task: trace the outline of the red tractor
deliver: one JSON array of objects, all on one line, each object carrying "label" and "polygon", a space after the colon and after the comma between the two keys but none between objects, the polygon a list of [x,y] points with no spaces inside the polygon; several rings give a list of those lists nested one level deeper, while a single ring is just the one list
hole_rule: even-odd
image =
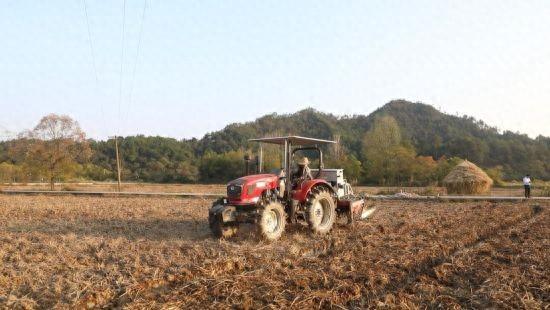
[{"label": "red tractor", "polygon": [[[263,239],[270,240],[277,240],[284,231],[287,222],[294,223],[305,221],[313,233],[320,234],[328,233],[332,228],[338,215],[346,215],[350,225],[356,217],[366,218],[373,210],[366,210],[364,200],[353,195],[350,184],[345,181],[343,174],[343,169],[324,169],[323,162],[323,154],[318,145],[336,143],[333,141],[295,136],[254,139],[250,140],[262,143],[279,144],[284,150],[284,166],[278,173],[270,174],[262,174],[261,144],[260,155],[257,160],[258,174],[244,176],[232,181],[227,184],[227,196],[215,202],[209,211],[209,224],[214,236],[226,238],[235,235],[241,223],[250,223],[256,225],[258,232]],[[293,168],[292,164],[296,158],[305,158],[299,155],[316,153],[317,169],[309,169],[306,161],[296,168],[301,171],[289,173]]]}]

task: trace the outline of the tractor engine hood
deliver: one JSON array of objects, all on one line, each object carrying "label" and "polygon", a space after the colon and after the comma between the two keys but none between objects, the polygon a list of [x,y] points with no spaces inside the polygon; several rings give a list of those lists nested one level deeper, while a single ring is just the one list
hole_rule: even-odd
[{"label": "tractor engine hood", "polygon": [[275,189],[278,185],[278,177],[273,174],[260,174],[256,175],[248,175],[232,181],[227,184],[227,197],[230,203],[238,205],[256,204],[264,191],[267,189]]}]

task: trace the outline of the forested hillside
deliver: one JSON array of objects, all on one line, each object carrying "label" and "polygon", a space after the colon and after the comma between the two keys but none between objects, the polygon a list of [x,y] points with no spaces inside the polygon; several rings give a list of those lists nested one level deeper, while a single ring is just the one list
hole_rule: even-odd
[{"label": "forested hillside", "polygon": [[[429,105],[398,100],[390,102],[369,115],[337,116],[320,112],[310,108],[291,114],[270,114],[248,123],[232,124],[219,131],[207,134],[202,139],[178,140],[170,138],[137,136],[120,138],[124,180],[155,182],[224,182],[242,173],[242,158],[245,153],[253,153],[256,145],[247,141],[251,138],[291,134],[340,140],[340,149],[327,149],[327,166],[344,167],[349,178],[358,183],[424,185],[437,183],[452,166],[462,158],[467,159],[486,169],[494,179],[517,179],[527,172],[539,179],[550,179],[550,138],[541,136],[532,139],[525,135],[506,131],[502,132],[468,116],[459,117],[442,113]],[[90,141],[91,157],[76,163],[74,169],[60,178],[78,178],[100,180],[114,179],[116,167],[114,141]],[[18,140],[0,142],[0,180],[5,181],[22,181],[35,180],[41,176],[29,172],[27,160]],[[266,148],[266,163],[268,168],[279,166],[275,148]]]},{"label": "forested hillside", "polygon": [[505,178],[518,178],[528,172],[540,178],[550,179],[550,137],[539,136],[534,140],[525,135],[507,131],[501,132],[479,120],[466,116],[458,117],[442,113],[431,106],[418,103],[409,103],[405,101],[395,101],[386,105],[367,117],[371,119],[377,115],[384,114],[390,115],[396,119],[406,138],[410,140],[412,144],[420,155],[426,155],[438,158],[443,155],[448,157],[453,156],[465,158],[486,168],[502,166]]},{"label": "forested hillside", "polygon": [[540,136],[533,140],[526,135],[506,131],[501,132],[472,117],[466,116],[459,117],[443,113],[429,105],[398,100],[389,103],[367,116],[359,115],[338,117],[309,109],[303,110],[291,115],[281,115],[273,114],[262,117],[253,122],[242,124],[232,124],[220,131],[209,134],[199,141],[197,150],[199,155],[208,150],[216,152],[224,152],[237,149],[246,144],[247,139],[259,136],[284,134],[289,133],[330,139],[339,136],[342,145],[357,158],[364,158],[363,142],[365,134],[373,125],[375,119],[382,116],[391,116],[397,121],[405,141],[411,144],[419,155],[428,156],[438,159],[444,156],[465,158],[485,168],[501,168],[505,178],[518,178],[527,173],[546,179],[550,179],[550,137]]}]

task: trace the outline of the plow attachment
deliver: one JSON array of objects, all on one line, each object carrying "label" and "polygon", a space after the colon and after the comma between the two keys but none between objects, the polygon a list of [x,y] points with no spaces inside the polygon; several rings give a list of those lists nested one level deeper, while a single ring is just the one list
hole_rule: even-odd
[{"label": "plow attachment", "polygon": [[367,207],[364,199],[357,197],[347,197],[338,200],[337,209],[339,214],[347,216],[348,221],[346,222],[349,224],[353,224],[354,221],[359,220],[365,220],[371,217],[376,210],[376,207],[371,206]]},{"label": "plow attachment", "polygon": [[360,219],[363,220],[367,219],[372,216],[372,214],[376,211],[376,207],[369,207],[367,208],[363,208]]}]

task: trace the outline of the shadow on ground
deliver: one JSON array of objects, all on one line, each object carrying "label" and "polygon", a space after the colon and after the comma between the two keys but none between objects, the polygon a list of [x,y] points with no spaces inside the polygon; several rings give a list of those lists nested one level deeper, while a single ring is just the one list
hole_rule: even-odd
[{"label": "shadow on ground", "polygon": [[5,229],[6,232],[23,234],[32,233],[52,234],[56,236],[60,235],[73,234],[84,237],[87,236],[109,238],[126,238],[132,240],[144,239],[161,241],[162,240],[170,240],[174,241],[181,240],[194,241],[212,238],[206,220],[174,219],[79,219],[74,221],[58,219],[39,222],[12,222]]}]

